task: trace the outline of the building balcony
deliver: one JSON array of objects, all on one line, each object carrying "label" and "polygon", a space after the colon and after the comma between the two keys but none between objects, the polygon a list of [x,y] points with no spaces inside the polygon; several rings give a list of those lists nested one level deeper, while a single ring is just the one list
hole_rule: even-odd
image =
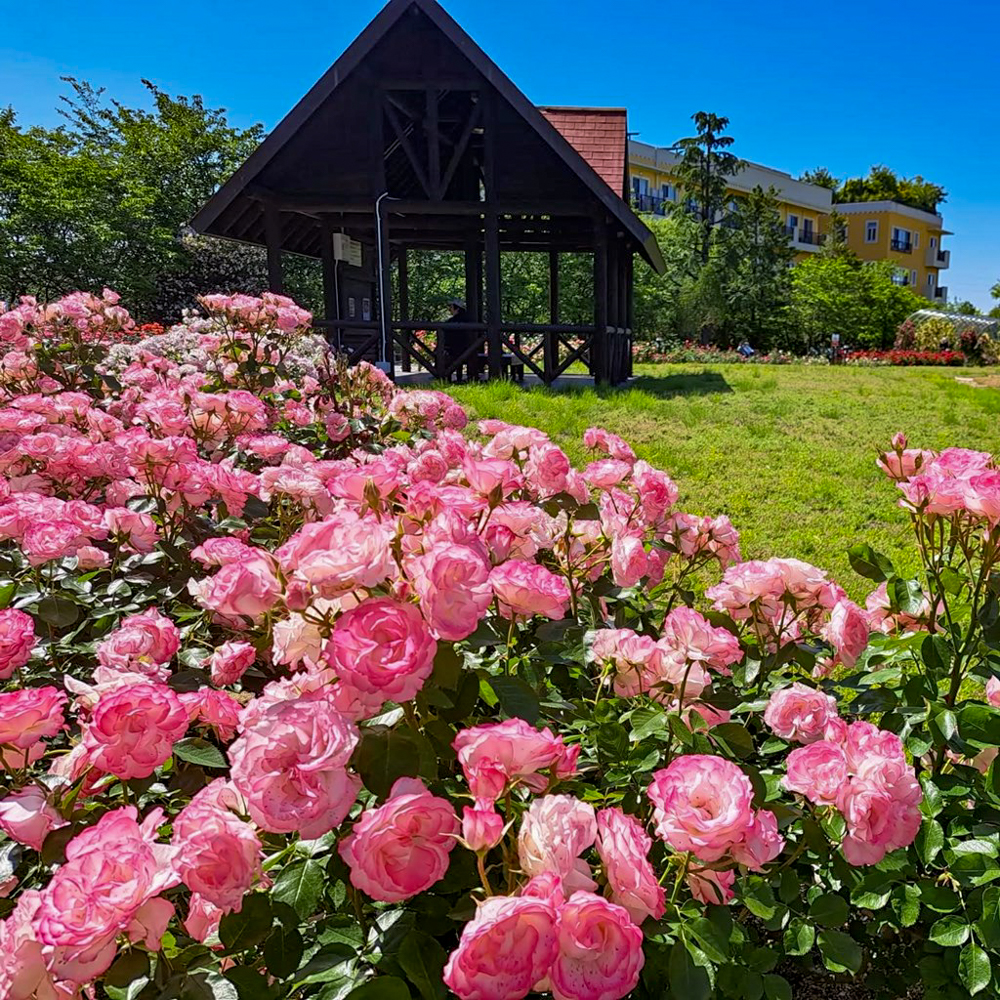
[{"label": "building balcony", "polygon": [[913,246],[911,242],[894,239],[890,240],[890,246],[891,250],[908,254],[912,253]]},{"label": "building balcony", "polygon": [[645,213],[663,216],[666,214],[666,207],[669,203],[668,200],[660,196],[648,194],[637,194],[633,193],[633,203],[635,210],[641,213]]},{"label": "building balcony", "polygon": [[784,230],[790,241],[796,249],[817,251],[826,238],[826,234],[819,233],[812,229],[798,228],[791,226],[785,226]]},{"label": "building balcony", "polygon": [[947,301],[948,293],[948,287],[938,285],[933,290],[933,298],[936,300]]},{"label": "building balcony", "polygon": [[926,266],[940,269],[944,269],[950,267],[950,250],[942,250],[935,248],[928,248],[925,261]]}]

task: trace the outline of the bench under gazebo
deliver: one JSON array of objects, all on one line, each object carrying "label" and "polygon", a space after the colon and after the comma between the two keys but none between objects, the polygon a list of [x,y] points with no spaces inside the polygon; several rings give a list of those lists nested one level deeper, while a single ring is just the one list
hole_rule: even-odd
[{"label": "bench under gazebo", "polygon": [[[661,274],[664,265],[654,236],[627,204],[627,125],[624,109],[536,109],[435,0],[392,0],[191,222],[197,232],[266,247],[270,290],[283,291],[282,255],[299,254],[322,261],[324,318],[315,322],[350,359],[378,362],[392,375],[417,368],[440,380],[471,369],[497,378],[524,369],[547,384],[581,364],[596,381],[617,384],[631,376],[633,264],[636,253]],[[464,300],[461,321],[446,325],[441,317],[411,316],[409,283],[412,255],[429,249],[464,254]],[[501,253],[529,252],[547,255],[548,303],[546,322],[514,323],[502,316]],[[589,255],[593,277],[593,317],[560,321],[560,261],[566,254]]]}]

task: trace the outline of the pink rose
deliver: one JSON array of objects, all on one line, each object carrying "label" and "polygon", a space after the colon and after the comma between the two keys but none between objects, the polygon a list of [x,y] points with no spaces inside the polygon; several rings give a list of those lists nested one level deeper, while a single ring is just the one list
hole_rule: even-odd
[{"label": "pink rose", "polygon": [[765,864],[775,859],[783,850],[785,841],[777,831],[777,822],[774,813],[768,810],[762,809],[757,811],[750,825],[745,832],[742,840],[733,845],[730,853],[734,860],[754,871],[762,871]]},{"label": "pink rose", "polygon": [[653,803],[657,834],[677,851],[690,851],[702,861],[713,862],[727,854],[734,845],[742,841],[753,820],[751,805],[753,793],[749,778],[733,763],[720,757],[708,755],[688,755],[675,758],[667,768],[655,772],[647,793]]},{"label": "pink rose", "polygon": [[230,641],[224,643],[214,651],[209,660],[210,676],[213,684],[219,687],[235,684],[252,665],[256,659],[257,651],[251,643],[239,641]]},{"label": "pink rose", "polygon": [[788,790],[800,793],[817,805],[835,804],[840,789],[847,783],[848,776],[846,756],[841,746],[833,742],[822,740],[794,750],[787,757],[787,773],[783,783]]},{"label": "pink rose", "polygon": [[460,731],[452,744],[474,797],[479,801],[494,802],[516,781],[536,793],[544,792],[550,781],[538,772],[549,768],[556,777],[568,777],[574,774],[580,750],[579,746],[570,749],[548,729],[537,730],[522,719],[514,718],[498,724],[485,724]]},{"label": "pink rose", "polygon": [[224,565],[213,577],[200,581],[190,581],[189,588],[191,594],[201,606],[220,614],[257,620],[273,607],[280,597],[282,588],[268,561],[262,557]]},{"label": "pink rose", "polygon": [[202,726],[213,730],[223,742],[229,742],[235,735],[240,719],[242,706],[231,693],[201,686],[197,691],[183,692],[178,696],[188,715],[189,724]]},{"label": "pink rose", "polygon": [[629,994],[636,986],[644,964],[643,935],[625,909],[589,892],[575,892],[559,911],[557,930],[558,951],[549,975],[554,1000],[619,1000]]},{"label": "pink rose", "polygon": [[596,885],[591,878],[589,865],[579,856],[593,844],[597,834],[596,816],[593,807],[569,795],[548,795],[534,800],[524,814],[518,839],[518,849],[521,868],[527,875],[556,874],[562,879],[567,893],[580,889],[592,890]]},{"label": "pink rose", "polygon": [[647,573],[648,557],[641,538],[627,535],[615,537],[611,545],[611,565],[613,581],[617,587],[635,587]]},{"label": "pink rose", "polygon": [[19,791],[15,792],[0,800],[0,829],[12,839],[28,846],[39,852],[47,834],[53,830],[66,825],[66,821],[52,806],[43,790],[36,785],[29,785]]},{"label": "pink rose", "polygon": [[60,866],[43,892],[33,925],[38,939],[46,947],[47,964],[57,978],[86,983],[102,973],[114,960],[116,936],[123,931],[145,939],[162,921],[164,910],[160,907],[151,912],[148,906],[160,893],[180,881],[172,866],[174,851],[156,843],[156,829],[163,821],[162,810],[154,810],[138,825],[136,808],[131,807],[106,813],[97,824],[82,831],[66,846],[66,863]]},{"label": "pink rose", "polygon": [[21,611],[13,609],[0,610],[0,681],[10,677],[14,671],[28,662],[35,642],[34,622],[31,616]]},{"label": "pink rose", "polygon": [[689,870],[687,877],[687,883],[693,898],[703,903],[717,905],[725,905],[735,897],[732,887],[735,881],[736,874],[735,870],[721,871],[706,868],[697,870]]},{"label": "pink rose", "polygon": [[395,782],[385,803],[377,808],[364,811],[355,823],[349,836],[342,840],[337,850],[351,869],[351,883],[376,901],[396,902],[410,898],[428,889],[443,877],[448,867],[450,853],[456,845],[459,823],[453,807],[447,800],[432,795],[418,778],[400,778]]},{"label": "pink rose", "polygon": [[204,943],[210,938],[217,935],[221,920],[226,911],[212,903],[197,893],[192,893],[189,905],[188,915],[183,924],[186,933],[195,940]]},{"label": "pink rose", "polygon": [[567,477],[571,469],[569,459],[561,449],[550,442],[529,448],[529,459],[525,469],[527,477],[542,496],[550,496],[561,492],[565,489]]},{"label": "pink rose", "polygon": [[25,688],[7,693],[0,693],[0,746],[16,747],[27,750],[43,739],[54,736],[65,727],[64,708],[68,699],[66,693],[54,687],[48,686],[39,688]]},{"label": "pink rose", "polygon": [[421,610],[433,630],[440,639],[458,641],[472,634],[492,601],[492,591],[489,584],[489,567],[484,558],[468,546],[438,543],[424,553],[407,561],[406,569],[420,602]]},{"label": "pink rose", "polygon": [[564,618],[570,596],[570,592],[565,580],[542,566],[522,560],[511,560],[496,567],[490,572],[489,581],[497,600],[501,613],[504,617],[541,615],[556,620]]},{"label": "pink rose", "polygon": [[177,695],[166,684],[132,684],[100,696],[83,739],[91,763],[99,769],[125,779],[147,777],[170,757],[174,743],[183,737],[188,727],[188,714]]},{"label": "pink rose", "polygon": [[462,838],[468,848],[477,853],[485,852],[498,844],[502,838],[504,826],[503,818],[492,809],[481,809],[467,806],[463,808],[462,829]]},{"label": "pink rose", "polygon": [[651,839],[637,820],[616,807],[601,809],[597,814],[597,850],[602,860],[610,889],[612,901],[627,910],[635,923],[640,925],[648,916],[658,920],[665,912],[665,894],[647,857],[652,844]]},{"label": "pink rose", "polygon": [[558,952],[555,908],[549,900],[530,897],[492,896],[480,903],[475,918],[464,927],[458,946],[448,959],[443,976],[446,986],[462,1000],[522,1000],[550,970]]},{"label": "pink rose", "polygon": [[996,677],[990,677],[987,682],[985,690],[986,698],[987,702],[994,707],[1000,707],[1000,680]]},{"label": "pink rose", "polygon": [[77,523],[67,520],[31,522],[25,531],[21,543],[24,552],[32,566],[38,566],[55,559],[75,554],[77,549],[86,539]]},{"label": "pink rose", "polygon": [[268,706],[229,748],[232,782],[246,800],[250,818],[263,829],[275,833],[299,832],[304,839],[314,839],[341,825],[362,786],[360,780],[345,769],[359,738],[356,726],[334,709],[321,690],[315,694],[276,702]]},{"label": "pink rose", "polygon": [[143,613],[126,617],[108,637],[97,645],[97,657],[102,666],[118,671],[141,673],[156,677],[156,671],[149,667],[167,663],[179,649],[180,633],[173,622],[159,613],[154,607]]},{"label": "pink rose", "polygon": [[857,605],[846,599],[840,599],[831,612],[829,623],[823,629],[823,636],[834,648],[838,659],[847,667],[852,667],[868,644],[869,631],[866,616]]},{"label": "pink rose", "polygon": [[583,477],[590,485],[602,490],[606,490],[616,485],[628,476],[632,469],[632,463],[616,459],[605,459],[590,463],[583,471]]},{"label": "pink rose", "polygon": [[262,846],[251,826],[223,808],[193,800],[174,820],[172,844],[178,850],[174,866],[185,885],[204,899],[225,911],[240,910],[244,896],[260,875]]},{"label": "pink rose", "polygon": [[371,598],[345,613],[338,619],[326,648],[327,659],[341,677],[358,690],[400,703],[410,701],[415,697],[432,671],[437,645],[417,608],[388,598]]},{"label": "pink rose", "polygon": [[877,864],[887,853],[912,843],[921,825],[921,814],[916,805],[901,803],[895,796],[869,784],[852,782],[848,794],[842,794],[838,803],[849,830],[842,844],[843,854],[850,864],[858,866]]},{"label": "pink rose", "polygon": [[773,692],[764,713],[764,721],[776,735],[788,740],[805,744],[810,744],[822,739],[830,722],[839,715],[835,698],[796,682],[790,686]]},{"label": "pink rose", "polygon": [[736,636],[724,628],[712,626],[702,615],[692,609],[682,606],[670,612],[664,620],[661,642],[665,647],[678,653],[685,662],[694,662],[725,675],[731,674],[730,666],[743,658],[743,652]]}]

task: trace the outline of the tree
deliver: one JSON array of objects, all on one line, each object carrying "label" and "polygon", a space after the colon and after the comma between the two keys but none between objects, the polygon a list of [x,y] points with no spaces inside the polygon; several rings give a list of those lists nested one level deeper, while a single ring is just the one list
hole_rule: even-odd
[{"label": "tree", "polygon": [[886,349],[892,345],[898,327],[907,316],[926,305],[926,301],[909,287],[895,282],[896,268],[887,261],[862,262],[847,258],[817,254],[798,264],[792,271],[792,311],[805,349],[813,349],[827,345],[833,333],[841,334],[842,344],[867,349]]},{"label": "tree", "polygon": [[705,112],[697,112],[692,117],[696,127],[696,135],[679,139],[670,150],[681,158],[674,171],[685,201],[693,207],[695,216],[699,222],[699,236],[701,263],[708,264],[711,247],[713,229],[725,220],[725,209],[729,200],[727,180],[745,168],[745,163],[728,150],[735,140],[732,136],[723,135],[729,124],[728,118]]},{"label": "tree", "polygon": [[837,191],[840,185],[840,180],[832,175],[828,168],[824,167],[820,167],[813,170],[808,170],[802,173],[798,179],[803,182],[826,188],[832,191]]},{"label": "tree", "polygon": [[737,325],[739,334],[750,339],[758,349],[768,346],[784,317],[790,290],[790,266],[794,256],[779,211],[777,194],[773,187],[765,192],[759,184],[739,204],[733,219],[734,224],[727,242],[731,262],[725,282],[725,294],[730,310],[730,318]]},{"label": "tree", "polygon": [[128,108],[87,83],[65,77],[73,93],[63,98],[65,124],[56,129],[20,128],[11,109],[0,115],[0,298],[31,292],[48,298],[78,288],[99,291],[103,285],[113,285],[140,318],[163,318],[152,313],[154,303],[163,299],[161,285],[174,286],[200,252],[180,237],[185,223],[258,144],[264,134],[260,124],[244,130],[229,125],[224,109],[207,109],[201,97],[172,97],[144,80],[152,100],[152,110]]}]

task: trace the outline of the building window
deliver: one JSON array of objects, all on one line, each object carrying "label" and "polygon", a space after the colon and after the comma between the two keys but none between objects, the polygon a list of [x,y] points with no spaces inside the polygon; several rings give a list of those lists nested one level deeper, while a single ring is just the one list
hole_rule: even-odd
[{"label": "building window", "polygon": [[917,283],[917,271],[913,268],[910,272],[910,284],[915,287]]},{"label": "building window", "polygon": [[649,182],[647,178],[641,177],[633,177],[633,187],[634,193],[638,196],[648,195],[649,191]]},{"label": "building window", "polygon": [[927,284],[929,288],[933,288],[935,283],[935,276],[932,272],[927,275]]},{"label": "building window", "polygon": [[676,189],[669,183],[663,183],[661,186],[661,197],[666,201],[670,201],[672,202],[676,200]]},{"label": "building window", "polygon": [[930,249],[936,249],[937,245],[937,237],[930,237]]},{"label": "building window", "polygon": [[912,236],[911,231],[898,227],[893,227],[891,233],[891,249],[894,250],[909,253],[912,249]]},{"label": "building window", "polygon": [[865,237],[865,243],[875,243],[878,239],[878,220],[869,220],[866,222]]},{"label": "building window", "polygon": [[919,248],[919,233],[915,231],[913,233],[913,245],[914,249]]}]

